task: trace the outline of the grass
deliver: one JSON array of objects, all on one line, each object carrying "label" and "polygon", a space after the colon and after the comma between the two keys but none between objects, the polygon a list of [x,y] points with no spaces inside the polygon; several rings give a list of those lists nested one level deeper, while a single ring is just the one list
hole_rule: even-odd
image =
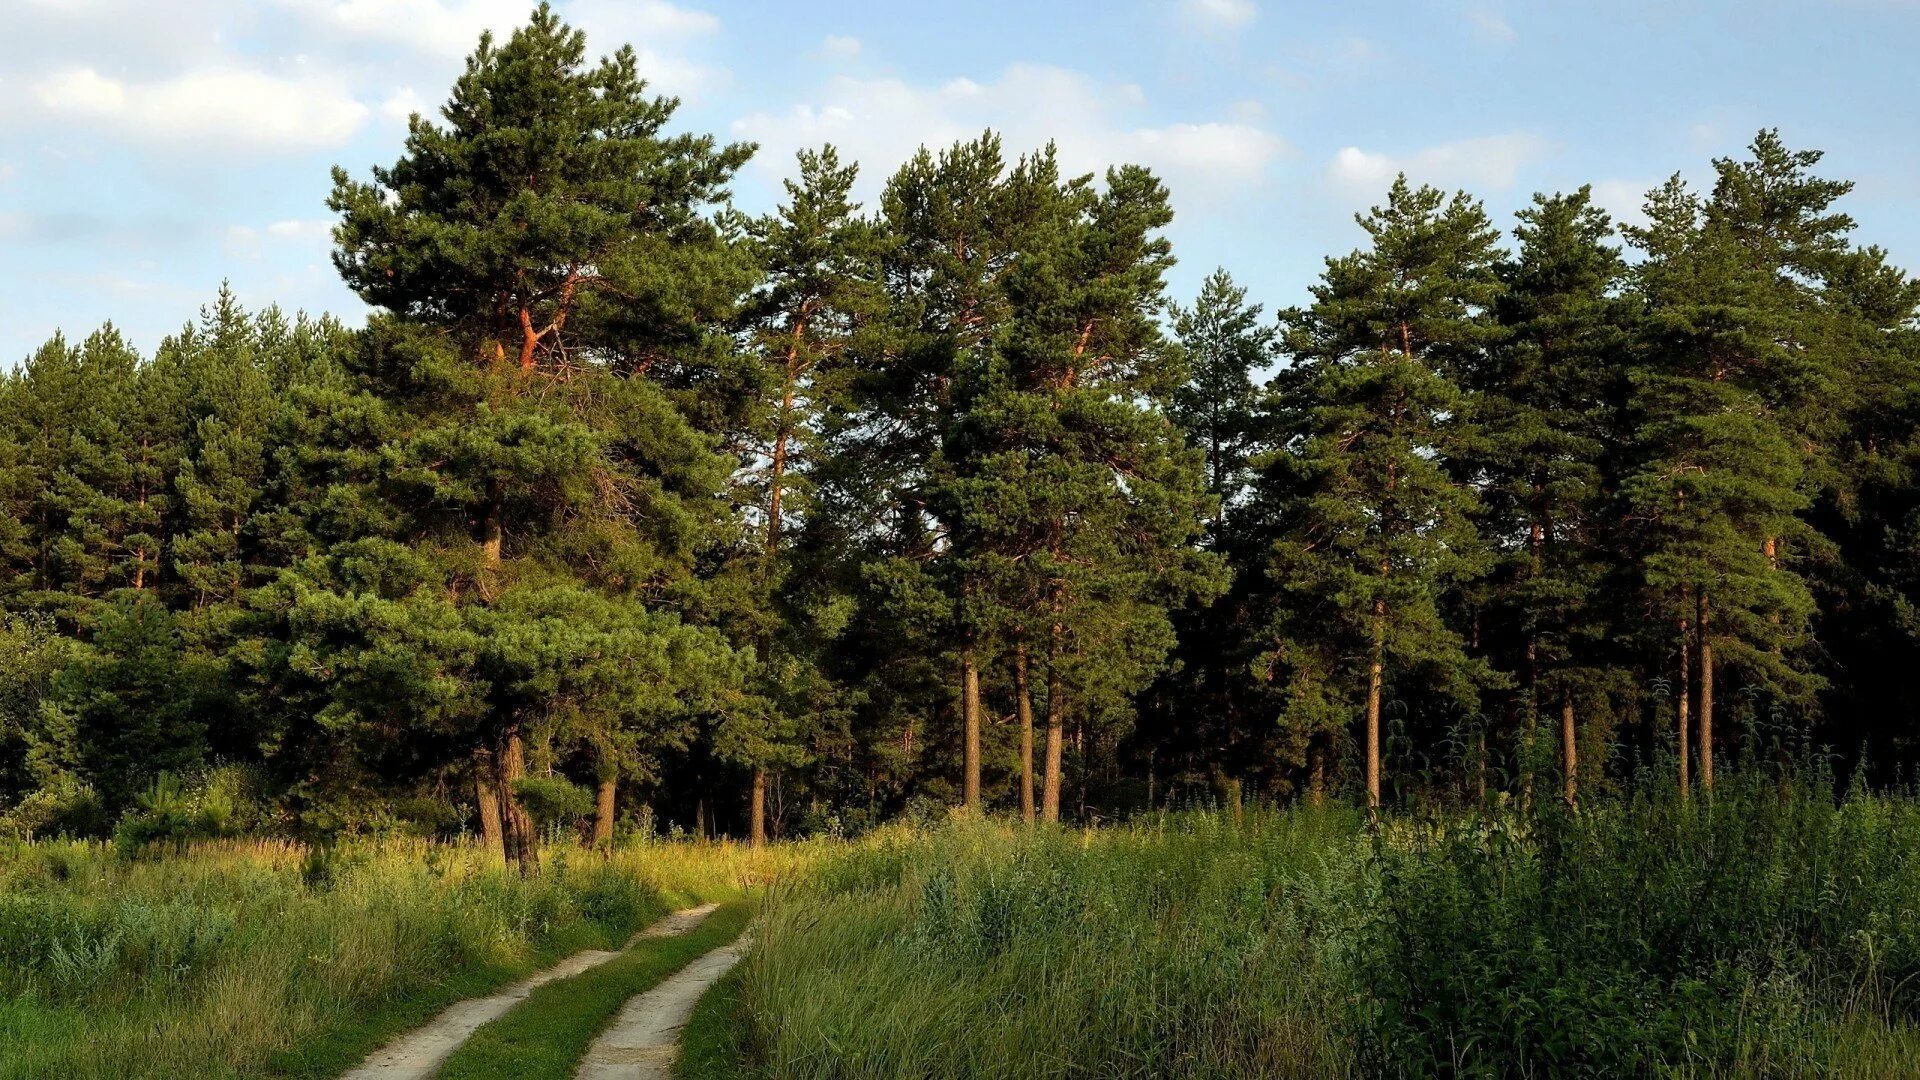
[{"label": "grass", "polygon": [[329,1077],[458,998],[485,993],[580,948],[612,948],[668,909],[737,895],[813,857],[803,845],[754,854],[733,845],[651,844],[603,856],[575,848],[552,848],[538,877],[525,880],[471,847],[396,841],[345,844],[325,854],[281,841],[206,843],[183,853],[128,860],[106,845],[58,842],[0,844],[0,1077]]},{"label": "grass", "polygon": [[737,967],[718,981],[702,996],[681,1035],[681,1052],[675,1064],[675,1076],[681,1080],[745,1080],[753,1075],[752,1055],[747,1038],[750,1023],[742,996],[744,973]]},{"label": "grass", "polygon": [[1716,797],[1680,804],[1657,789],[1592,802],[1575,815],[1544,799],[1535,809],[1390,815],[1376,831],[1351,810],[1176,815],[1083,834],[969,822],[926,833],[892,830],[826,860],[806,882],[775,889],[736,988],[734,1051],[749,1049],[751,1074],[775,1080],[874,1080],[926,1076],[1147,1078],[1517,1076],[1914,1076],[1920,1040],[1920,803],[1905,795],[1826,798],[1723,777]]},{"label": "grass", "polygon": [[572,978],[551,982],[538,988],[506,1015],[480,1028],[444,1065],[438,1075],[445,1080],[478,1080],[501,1077],[532,1079],[571,1077],[589,1045],[630,998],[649,989],[696,958],[738,936],[751,916],[751,903],[737,899],[720,907],[690,933],[677,937],[644,939],[615,959]]}]

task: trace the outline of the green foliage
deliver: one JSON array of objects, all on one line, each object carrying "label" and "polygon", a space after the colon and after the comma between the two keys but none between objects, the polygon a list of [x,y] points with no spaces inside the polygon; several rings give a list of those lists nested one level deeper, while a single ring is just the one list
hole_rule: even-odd
[{"label": "green foliage", "polygon": [[556,827],[574,824],[589,815],[593,808],[593,793],[586,788],[560,777],[534,776],[515,781],[514,791],[536,823],[544,827]]}]

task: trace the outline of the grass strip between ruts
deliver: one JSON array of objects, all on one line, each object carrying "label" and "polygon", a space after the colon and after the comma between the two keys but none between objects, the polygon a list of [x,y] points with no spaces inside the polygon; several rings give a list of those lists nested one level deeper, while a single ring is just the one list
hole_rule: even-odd
[{"label": "grass strip between ruts", "polygon": [[680,1080],[741,1080],[754,1075],[749,1047],[743,991],[744,969],[737,966],[703,994],[681,1036],[681,1053],[676,1062],[674,1076]]},{"label": "grass strip between ruts", "polygon": [[738,937],[752,914],[751,901],[738,900],[724,904],[685,936],[642,939],[615,959],[568,979],[557,980],[537,988],[510,1012],[479,1029],[450,1057],[438,1074],[441,1080],[482,1080],[512,1077],[527,1080],[571,1078],[592,1041],[631,997],[650,989],[698,957]]},{"label": "grass strip between ruts", "polygon": [[388,1004],[384,1009],[329,1029],[295,1049],[274,1054],[270,1067],[273,1076],[310,1078],[337,1076],[392,1040],[430,1021],[445,1009],[467,998],[485,997],[580,950],[613,947],[618,941],[596,926],[582,926],[555,938],[520,962],[509,965],[494,965],[462,972],[408,997]]}]

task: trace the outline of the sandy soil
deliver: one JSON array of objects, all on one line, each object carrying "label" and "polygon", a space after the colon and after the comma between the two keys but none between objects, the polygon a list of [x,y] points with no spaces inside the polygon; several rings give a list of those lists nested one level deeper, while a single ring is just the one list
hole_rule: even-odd
[{"label": "sandy soil", "polygon": [[606,1031],[590,1048],[577,1075],[585,1080],[665,1080],[670,1077],[679,1046],[679,1036],[701,995],[738,962],[749,944],[745,934],[739,940],[705,954],[657,986],[629,1001]]},{"label": "sandy soil", "polygon": [[[505,1013],[538,986],[591,969],[619,955],[616,951],[589,950],[571,955],[553,967],[530,976],[490,996],[466,1000],[449,1007],[427,1025],[401,1036],[346,1074],[343,1080],[413,1080],[431,1077],[448,1056],[478,1028]],[[717,905],[711,904],[670,914],[638,933],[636,939],[683,935],[699,924]]]}]

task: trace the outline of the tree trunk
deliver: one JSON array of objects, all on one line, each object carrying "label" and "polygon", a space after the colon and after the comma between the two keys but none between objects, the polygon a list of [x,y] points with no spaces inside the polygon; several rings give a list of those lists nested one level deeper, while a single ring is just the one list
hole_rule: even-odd
[{"label": "tree trunk", "polygon": [[1683,801],[1690,799],[1691,783],[1690,766],[1691,750],[1690,708],[1692,688],[1692,677],[1688,619],[1682,618],[1679,622],[1679,673],[1676,706],[1679,794]]},{"label": "tree trunk", "polygon": [[761,848],[766,844],[766,787],[767,775],[764,768],[755,768],[752,777],[749,814],[750,818],[750,847]]},{"label": "tree trunk", "polygon": [[962,707],[964,731],[964,747],[963,780],[964,804],[969,813],[978,814],[981,808],[981,709],[979,675],[973,646],[970,642],[961,650],[962,682]]},{"label": "tree trunk", "polygon": [[1047,739],[1045,751],[1042,808],[1042,820],[1048,823],[1058,823],[1060,817],[1064,736],[1064,704],[1058,669],[1059,645],[1062,629],[1057,622],[1053,627],[1050,647],[1047,694]]},{"label": "tree trunk", "polygon": [[1381,802],[1380,726],[1383,684],[1385,600],[1381,598],[1374,601],[1374,622],[1365,719],[1365,773],[1369,814],[1376,815]]},{"label": "tree trunk", "polygon": [[1316,732],[1309,736],[1308,757],[1308,800],[1311,805],[1317,807],[1324,804],[1326,789],[1326,759],[1325,736],[1320,732]]},{"label": "tree trunk", "polygon": [[1577,805],[1578,765],[1577,733],[1575,707],[1570,688],[1561,687],[1561,729],[1563,780],[1563,795],[1570,808]]},{"label": "tree trunk", "polygon": [[1034,774],[1034,719],[1029,687],[1027,655],[1024,641],[1016,640],[1014,647],[1014,668],[1016,707],[1020,729],[1020,793],[1022,820],[1027,824],[1032,825],[1036,817]]},{"label": "tree trunk", "polygon": [[498,784],[503,830],[504,847],[508,859],[515,864],[523,876],[532,876],[538,873],[538,838],[530,818],[518,800],[513,785],[525,776],[525,750],[521,731],[517,722],[509,724],[503,736],[498,754]]},{"label": "tree trunk", "polygon": [[1714,779],[1713,745],[1714,675],[1714,663],[1710,632],[1711,621],[1709,595],[1703,587],[1698,594],[1696,626],[1698,636],[1699,700],[1697,720],[1700,782],[1703,792],[1710,794]]},{"label": "tree trunk", "polygon": [[500,853],[504,852],[501,814],[489,754],[483,750],[476,750],[472,757],[476,802],[483,845],[488,852]]},{"label": "tree trunk", "polygon": [[601,777],[598,782],[593,842],[596,847],[611,848],[613,836],[617,798],[617,776],[607,775]]}]

